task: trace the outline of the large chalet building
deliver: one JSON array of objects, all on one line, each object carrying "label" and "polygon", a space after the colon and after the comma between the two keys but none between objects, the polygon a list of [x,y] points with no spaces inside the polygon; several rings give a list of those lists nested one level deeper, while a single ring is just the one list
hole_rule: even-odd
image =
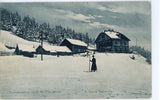
[{"label": "large chalet building", "polygon": [[97,51],[102,52],[106,52],[121,53],[128,53],[129,51],[129,43],[130,39],[126,37],[126,36],[119,32],[117,32],[113,30],[105,30],[105,31],[100,33],[96,39],[95,41],[96,45],[96,47]]}]

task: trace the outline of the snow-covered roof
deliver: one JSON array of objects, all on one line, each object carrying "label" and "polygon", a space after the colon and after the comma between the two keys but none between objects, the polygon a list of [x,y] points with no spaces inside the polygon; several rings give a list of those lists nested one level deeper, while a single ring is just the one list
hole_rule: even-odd
[{"label": "snow-covered roof", "polygon": [[53,46],[49,45],[43,45],[43,47],[46,51],[50,51],[53,50]]},{"label": "snow-covered roof", "polygon": [[102,40],[98,40],[101,38],[104,38],[99,36],[104,36],[104,33],[106,35],[111,39],[116,39],[121,40],[130,41],[130,39],[128,38],[123,34],[119,32],[117,32],[113,30],[105,30],[99,34],[95,41],[96,44],[98,42]]},{"label": "snow-covered roof", "polygon": [[119,39],[121,39],[116,35],[119,33],[112,31],[106,31],[105,34],[107,34],[110,38]]},{"label": "snow-covered roof", "polygon": [[94,47],[88,46],[88,49],[91,50],[96,50],[96,48]]},{"label": "snow-covered roof", "polygon": [[64,46],[57,46],[47,45],[43,45],[43,48],[48,51],[53,52],[71,52],[69,48],[68,50],[68,47]]},{"label": "snow-covered roof", "polygon": [[35,52],[35,48],[34,50],[33,45],[29,45],[19,44],[18,45],[19,50],[30,52]]},{"label": "snow-covered roof", "polygon": [[0,43],[0,52],[9,52],[13,51],[9,49],[5,47],[5,46],[1,41]]},{"label": "snow-covered roof", "polygon": [[68,40],[71,44],[83,46],[87,46],[87,44],[82,41],[73,39],[66,38],[66,40]]},{"label": "snow-covered roof", "polygon": [[55,50],[50,52],[67,52],[71,53],[71,50],[67,48],[69,47],[64,46],[54,46]]}]

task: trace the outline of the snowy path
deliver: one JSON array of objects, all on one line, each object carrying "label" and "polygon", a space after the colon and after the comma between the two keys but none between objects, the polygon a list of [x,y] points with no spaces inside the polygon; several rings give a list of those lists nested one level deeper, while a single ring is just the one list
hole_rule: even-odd
[{"label": "snowy path", "polygon": [[136,55],[136,60],[129,59],[129,54],[99,54],[101,53],[95,55],[97,61],[98,71],[96,72],[88,72],[88,57],[72,56],[61,56],[57,58],[56,56],[44,56],[44,61],[40,61],[40,55],[36,58],[29,58],[21,56],[0,56],[0,98],[43,98],[69,98],[67,99],[76,98],[103,98],[101,99],[110,98],[151,98],[151,65],[147,64],[144,58],[140,56]]}]

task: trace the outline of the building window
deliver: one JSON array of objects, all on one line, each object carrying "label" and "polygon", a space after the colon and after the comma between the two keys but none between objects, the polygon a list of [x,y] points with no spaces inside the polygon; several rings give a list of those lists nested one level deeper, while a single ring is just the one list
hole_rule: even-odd
[{"label": "building window", "polygon": [[117,44],[117,41],[115,41],[115,44]]},{"label": "building window", "polygon": [[119,41],[115,41],[115,44],[119,44]]},{"label": "building window", "polygon": [[124,45],[127,45],[126,41],[125,43],[124,41]]}]

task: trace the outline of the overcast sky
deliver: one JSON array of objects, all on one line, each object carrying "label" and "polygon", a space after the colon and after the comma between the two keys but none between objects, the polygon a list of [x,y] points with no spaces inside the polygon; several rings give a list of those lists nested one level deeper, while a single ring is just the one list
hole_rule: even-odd
[{"label": "overcast sky", "polygon": [[77,31],[78,32],[88,32],[90,36],[96,38],[100,32],[101,32],[106,29],[113,29],[122,33],[132,40],[130,41],[130,45],[135,45],[136,40],[137,38],[137,44],[149,50],[151,50],[151,6],[150,2],[143,1],[139,2],[126,2],[122,1],[120,2],[92,2],[86,3],[88,2],[82,3],[50,3],[4,3],[0,5],[0,6],[6,8],[11,11],[16,11],[23,16],[25,15],[29,15],[31,17],[35,17],[38,22],[45,22],[49,23],[54,26],[57,25],[61,25],[64,27],[68,27],[73,29]]}]

